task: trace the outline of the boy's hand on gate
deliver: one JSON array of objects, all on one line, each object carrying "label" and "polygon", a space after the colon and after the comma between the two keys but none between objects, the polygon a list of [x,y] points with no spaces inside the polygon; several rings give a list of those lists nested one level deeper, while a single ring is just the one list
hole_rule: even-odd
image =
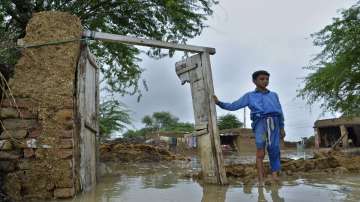
[{"label": "boy's hand on gate", "polygon": [[214,102],[217,104],[219,101],[216,95],[213,95]]},{"label": "boy's hand on gate", "polygon": [[284,139],[286,135],[284,128],[281,128],[280,132],[281,138],[282,139]]}]

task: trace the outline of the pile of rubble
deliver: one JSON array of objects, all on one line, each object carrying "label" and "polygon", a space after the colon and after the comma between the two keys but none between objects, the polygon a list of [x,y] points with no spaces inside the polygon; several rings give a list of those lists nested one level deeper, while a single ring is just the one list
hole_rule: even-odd
[{"label": "pile of rubble", "polygon": [[[304,160],[304,159],[293,160],[291,159],[282,159],[281,166],[282,164],[281,177],[303,177],[315,175],[326,175],[333,174],[338,175],[348,173],[353,173],[360,172],[360,156],[347,156],[343,153],[339,152],[331,152],[329,153],[319,153],[315,154],[313,158]],[[226,173],[228,177],[237,179],[244,183],[252,183],[256,180],[257,176],[257,170],[255,164],[238,164],[234,165],[230,165],[226,166]],[[265,167],[266,175],[270,175],[269,163],[265,163]]]},{"label": "pile of rubble", "polygon": [[165,148],[144,144],[138,144],[116,143],[104,143],[99,147],[100,153],[100,161],[107,162],[107,161],[124,162],[157,162],[161,161],[182,160],[188,160],[181,156],[174,155]]}]

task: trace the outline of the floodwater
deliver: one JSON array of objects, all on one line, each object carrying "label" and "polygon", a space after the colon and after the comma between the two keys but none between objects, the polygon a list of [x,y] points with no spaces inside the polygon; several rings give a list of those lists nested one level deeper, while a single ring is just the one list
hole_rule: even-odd
[{"label": "floodwater", "polygon": [[[277,201],[281,202],[286,201],[312,201],[316,202],[323,201],[360,201],[360,175],[354,175],[319,177],[314,176],[310,179],[291,179],[283,178],[282,185],[265,186],[264,188],[259,188],[255,186],[244,186],[240,184],[236,185],[223,186],[213,185],[202,185],[190,178],[186,177],[186,173],[197,173],[200,169],[198,159],[194,156],[190,162],[176,161],[177,162],[125,164],[102,164],[101,169],[103,175],[100,179],[97,186],[93,190],[80,195],[73,199],[63,201],[82,202],[228,202],[251,201]],[[253,155],[244,155],[240,156],[232,153],[225,155],[225,164],[254,161]],[[287,157],[296,158],[310,157],[311,153],[300,153],[296,152],[287,152]]]}]

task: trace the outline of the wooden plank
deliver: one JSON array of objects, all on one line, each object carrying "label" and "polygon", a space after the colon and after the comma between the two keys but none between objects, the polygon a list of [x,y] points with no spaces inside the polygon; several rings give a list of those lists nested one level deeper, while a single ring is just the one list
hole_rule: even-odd
[{"label": "wooden plank", "polygon": [[223,157],[221,149],[220,139],[219,132],[217,124],[217,115],[216,110],[215,103],[213,99],[214,92],[211,67],[210,61],[210,57],[209,53],[205,52],[201,54],[202,69],[203,73],[205,86],[207,93],[207,104],[210,105],[209,108],[209,129],[212,146],[213,148],[212,149],[215,154],[214,158],[216,165],[219,180],[220,184],[226,184],[228,183],[225,169]]},{"label": "wooden plank", "polygon": [[183,68],[177,71],[176,70],[177,75],[179,75],[192,70],[193,69],[197,68],[197,64],[195,64],[195,65]]},{"label": "wooden plank", "polygon": [[317,120],[314,125],[314,127],[318,127],[319,128],[324,127],[339,126],[344,125],[348,126],[353,125],[360,125],[360,117],[351,117],[353,118],[347,117],[342,117],[344,118],[325,119],[321,120]]},{"label": "wooden plank", "polygon": [[77,109],[76,109],[79,119],[79,123],[76,125],[80,125],[79,143],[80,157],[79,176],[81,189],[86,191],[92,189],[96,183],[96,134],[98,134],[97,107],[98,98],[96,92],[98,88],[98,84],[97,75],[98,69],[96,66],[95,58],[91,58],[91,54],[89,52],[88,47],[84,46],[80,58],[77,79]]},{"label": "wooden plank", "polygon": [[348,133],[346,127],[343,125],[340,126],[341,135],[339,139],[332,145],[331,149],[335,149],[345,137],[346,141],[347,139]]},{"label": "wooden plank", "polygon": [[215,48],[198,46],[190,45],[178,44],[166,42],[155,40],[136,38],[138,37],[133,37],[121,35],[106,33],[90,31],[91,30],[88,30],[84,31],[83,36],[92,39],[100,40],[104,41],[117,42],[129,44],[133,45],[137,45],[153,47],[169,49],[173,49],[183,51],[193,52],[195,53],[208,52],[212,55],[216,53],[216,52]]},{"label": "wooden plank", "polygon": [[209,128],[208,127],[208,123],[199,123],[195,125],[195,130],[201,130]]},{"label": "wooden plank", "polygon": [[[220,138],[217,131],[216,115],[216,111],[211,111],[210,102],[212,83],[209,89],[209,83],[205,79],[210,78],[205,74],[211,73],[206,68],[211,68],[209,61],[202,60],[202,54],[194,55],[180,62],[176,63],[176,71],[182,83],[186,82],[190,83],[195,121],[196,130],[196,134],[198,141],[198,146],[203,179],[206,183],[221,184],[227,184],[226,174],[225,173],[220,145]],[[197,68],[193,68],[189,71],[189,67],[194,67],[197,66]],[[214,137],[219,138],[216,141]],[[215,122],[213,121],[215,116]],[[213,124],[216,125],[214,128]]]},{"label": "wooden plank", "polygon": [[206,129],[201,129],[203,130],[198,130],[195,132],[195,136],[200,136],[204,135],[209,134],[209,131]]},{"label": "wooden plank", "polygon": [[319,128],[314,128],[315,143],[315,149],[319,150],[318,149],[320,148],[321,140],[320,135]]}]

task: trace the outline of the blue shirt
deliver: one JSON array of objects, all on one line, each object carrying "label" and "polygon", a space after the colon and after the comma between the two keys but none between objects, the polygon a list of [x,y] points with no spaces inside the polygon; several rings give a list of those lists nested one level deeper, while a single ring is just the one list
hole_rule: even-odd
[{"label": "blue shirt", "polygon": [[281,105],[278,96],[275,92],[268,91],[264,92],[256,90],[249,92],[244,95],[237,100],[231,103],[219,102],[216,104],[221,108],[226,110],[233,111],[246,107],[246,106],[250,108],[251,112],[251,120],[254,121],[258,118],[265,117],[271,115],[280,115],[280,128],[284,128],[284,118]]}]

